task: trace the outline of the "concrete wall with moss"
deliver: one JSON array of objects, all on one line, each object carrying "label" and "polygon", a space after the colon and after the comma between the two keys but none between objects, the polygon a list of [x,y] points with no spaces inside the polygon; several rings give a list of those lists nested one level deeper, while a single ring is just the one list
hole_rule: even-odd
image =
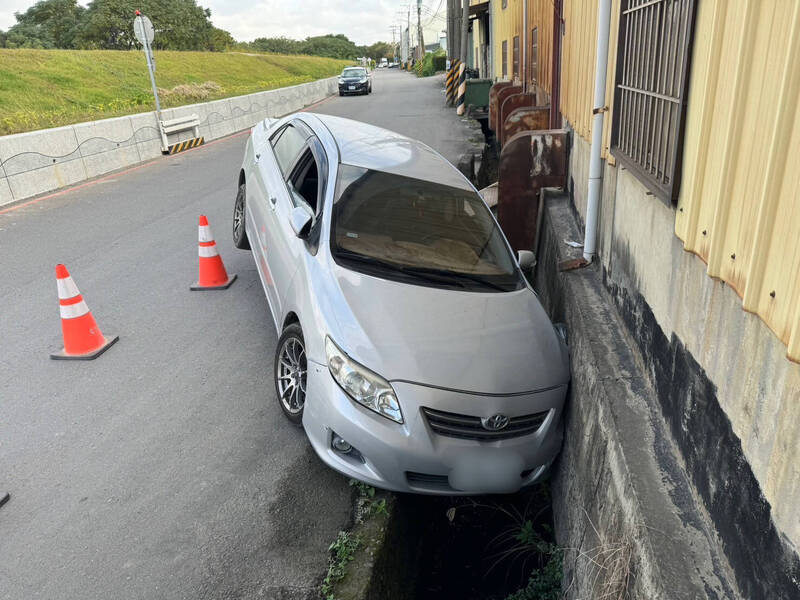
[{"label": "concrete wall with moss", "polygon": [[[633,338],[637,341],[671,431],[694,485],[716,526],[742,589],[749,597],[800,598],[800,512],[796,507],[800,494],[800,366],[786,358],[786,347],[758,317],[742,310],[740,297],[728,286],[707,276],[704,262],[686,251],[674,233],[675,209],[650,194],[628,169],[605,165],[598,252],[606,286]],[[580,219],[585,218],[590,145],[577,135],[571,137],[569,192]]]}]

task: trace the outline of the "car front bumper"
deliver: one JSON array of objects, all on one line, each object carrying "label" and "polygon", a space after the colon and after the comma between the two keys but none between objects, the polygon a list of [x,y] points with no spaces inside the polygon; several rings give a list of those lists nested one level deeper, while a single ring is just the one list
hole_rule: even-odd
[{"label": "car front bumper", "polygon": [[349,83],[339,84],[339,92],[346,94],[353,94],[366,92],[370,83],[366,82],[364,83]]},{"label": "car front bumper", "polygon": [[[490,493],[512,493],[541,479],[559,452],[563,436],[562,412],[566,393],[566,385],[537,393],[507,397],[477,395],[438,389],[402,382],[392,382],[403,412],[404,424],[398,424],[357,404],[348,397],[333,379],[325,365],[309,362],[303,424],[312,446],[325,463],[341,473],[380,488],[404,492],[449,495],[468,495]],[[422,407],[459,414],[486,417],[499,413],[512,417],[547,411],[547,416],[535,433],[498,441],[479,441],[446,436],[433,431]],[[349,442],[358,452],[345,454],[331,448],[334,434]]]}]

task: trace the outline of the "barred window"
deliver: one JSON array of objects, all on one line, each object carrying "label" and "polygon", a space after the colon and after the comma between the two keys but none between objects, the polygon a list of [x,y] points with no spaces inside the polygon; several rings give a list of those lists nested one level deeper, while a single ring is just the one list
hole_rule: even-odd
[{"label": "barred window", "polygon": [[502,77],[505,79],[508,75],[508,43],[506,39],[502,43]]},{"label": "barred window", "polygon": [[530,81],[532,85],[538,85],[538,28],[533,28],[531,32],[531,41],[530,64]]},{"label": "barred window", "polygon": [[518,35],[513,38],[513,76],[516,80],[520,75],[520,40]]},{"label": "barred window", "polygon": [[622,0],[618,41],[615,93],[611,141],[611,152],[622,166],[630,169],[652,193],[668,203],[676,202],[680,186],[680,176],[693,28],[695,18],[696,0]]}]

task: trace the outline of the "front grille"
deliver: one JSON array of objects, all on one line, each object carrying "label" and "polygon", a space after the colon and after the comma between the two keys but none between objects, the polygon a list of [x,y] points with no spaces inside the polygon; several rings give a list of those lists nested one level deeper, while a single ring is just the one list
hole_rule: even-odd
[{"label": "front grille", "polygon": [[406,474],[407,481],[410,486],[415,488],[434,491],[453,491],[449,483],[448,476],[437,475],[422,473],[407,471]]},{"label": "front grille", "polygon": [[549,410],[517,417],[512,417],[506,427],[498,431],[487,430],[482,425],[480,417],[446,412],[423,407],[423,411],[431,428],[435,433],[446,436],[481,441],[497,441],[532,434],[538,430],[549,414]]}]

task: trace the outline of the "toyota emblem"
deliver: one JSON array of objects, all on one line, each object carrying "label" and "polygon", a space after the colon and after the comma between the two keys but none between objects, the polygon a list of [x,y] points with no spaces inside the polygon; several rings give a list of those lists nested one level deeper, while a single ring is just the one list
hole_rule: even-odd
[{"label": "toyota emblem", "polygon": [[498,431],[504,429],[508,425],[510,420],[507,416],[501,414],[497,414],[486,418],[481,419],[481,423],[484,429],[491,431]]}]

